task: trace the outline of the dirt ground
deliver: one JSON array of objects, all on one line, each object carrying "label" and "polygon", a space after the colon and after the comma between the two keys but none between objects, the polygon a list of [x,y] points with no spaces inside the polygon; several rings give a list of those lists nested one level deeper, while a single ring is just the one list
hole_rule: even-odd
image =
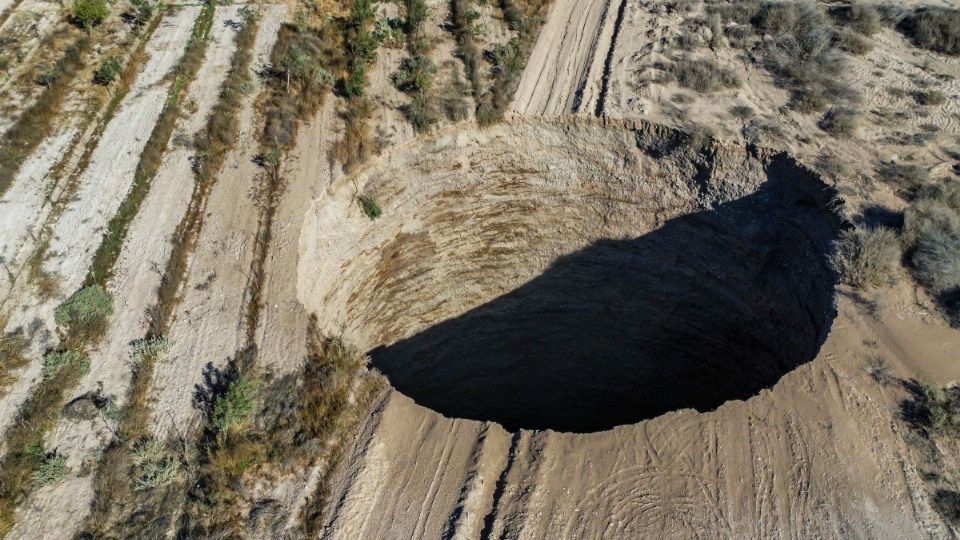
[{"label": "dirt ground", "polygon": [[[856,219],[869,204],[899,210],[906,204],[892,188],[874,179],[878,163],[903,160],[921,163],[933,176],[950,174],[960,134],[960,59],[922,51],[886,26],[871,38],[873,50],[850,58],[849,84],[862,94],[861,125],[852,139],[831,138],[816,126],[820,116],[787,109],[789,92],[734,47],[700,48],[694,54],[736,69],[742,85],[702,95],[660,77],[658,65],[685,53],[674,44],[705,4],[683,13],[655,0],[553,0],[504,121],[491,127],[445,121],[419,135],[402,113],[411,98],[390,81],[408,51],[382,46],[369,72],[370,123],[382,150],[347,176],[328,152],[343,133],[343,99],[332,93],[302,127],[280,170],[283,179],[268,231],[264,227],[260,89],[281,24],[297,20],[296,3],[263,4],[253,53],[251,89],[242,99],[240,130],[210,195],[170,329],[168,358],[154,371],[150,400],[153,434],[195,444],[204,420],[194,396],[251,345],[257,348],[257,369],[268,381],[298,373],[308,355],[309,316],[327,336],[342,336],[373,355],[372,367],[386,369],[385,352],[410,364],[364,414],[334,469],[324,457],[277,476],[259,477],[239,487],[251,508],[280,508],[277,529],[252,532],[255,539],[299,535],[303,514],[323,492],[320,527],[306,534],[326,538],[498,538],[791,537],[947,538],[959,535],[932,507],[936,486],[956,486],[960,443],[922,439],[900,416],[910,387],[874,379],[866,366],[882,358],[899,380],[947,385],[960,380],[959,331],[948,326],[928,295],[904,273],[897,285],[866,292],[812,278],[826,267],[823,237],[797,239],[794,225],[761,227],[757,207],[723,206],[755,195],[775,155],[813,168],[824,154],[840,158],[852,172],[826,182],[844,200],[843,218]],[[595,244],[625,242],[654,234],[679,217],[698,212],[745,223],[754,237],[789,239],[790,249],[775,251],[718,234],[726,251],[747,269],[709,271],[712,254],[663,250],[650,269],[601,253],[603,272],[582,272],[559,283],[572,298],[596,285],[626,279],[660,284],[654,294],[708,291],[643,316],[643,335],[665,320],[675,349],[693,348],[688,337],[709,333],[712,356],[733,356],[713,331],[727,321],[710,309],[712,299],[737,314],[767,310],[785,336],[778,346],[756,325],[750,357],[775,357],[816,342],[810,355],[784,360],[773,379],[698,413],[688,387],[669,379],[637,384],[635,393],[681,399],[679,406],[590,429],[505,428],[488,416],[445,409],[454,400],[514,407],[519,398],[578,386],[585,394],[604,370],[600,357],[571,377],[525,366],[480,370],[468,377],[455,369],[488,348],[510,342],[514,319],[502,317],[531,307],[531,291],[560,264]],[[148,58],[102,133],[84,114],[92,90],[77,88],[66,100],[64,120],[26,161],[0,203],[0,255],[12,272],[0,272],[0,310],[8,328],[32,327],[28,364],[0,397],[0,425],[10,425],[41,376],[43,352],[56,343],[53,309],[81,285],[104,228],[129,189],[136,163],[161,110],[200,6],[186,5],[167,13],[147,43]],[[243,5],[217,6],[211,41],[150,191],[129,231],[108,288],[116,300],[104,339],[91,353],[93,368],[66,400],[97,394],[123,400],[131,381],[129,343],[143,336],[176,228],[189,204],[193,182],[191,136],[205,125],[235,52],[232,24]],[[39,487],[20,502],[11,538],[64,538],[79,531],[94,499],[94,467],[114,434],[100,412],[86,419],[64,414],[41,442],[65,455],[71,472],[60,483]],[[37,43],[64,24],[63,10],[45,2],[0,0],[0,37],[28,18],[38,26],[18,38],[28,59],[45,58]],[[426,29],[441,86],[464,69],[448,26],[449,3],[430,0]],[[613,326],[629,329],[631,296],[623,295],[582,321],[563,319],[562,332],[576,336]],[[717,139],[711,164],[670,156],[682,138],[664,126],[709,129]],[[511,36],[496,5],[477,6],[481,47],[489,48]],[[0,96],[15,95],[18,105],[0,110],[0,132],[37,93],[16,88],[23,65],[0,79]],[[30,262],[42,247],[41,269],[59,281],[59,293],[41,297],[30,278]],[[913,97],[920,81],[948,95],[944,104],[920,108]],[[619,338],[611,347],[624,356],[678,360],[669,346],[641,354]],[[377,196],[384,215],[371,221],[356,202],[360,193]],[[565,407],[574,418],[583,404],[543,398],[538,415]],[[548,351],[551,340],[530,333],[521,349]],[[832,235],[840,218],[825,210],[817,234]],[[683,231],[716,233],[727,222],[707,220]],[[779,126],[780,133],[751,140],[757,122]],[[270,236],[255,289],[258,237]],[[804,300],[789,309],[806,317],[783,317],[774,310],[797,297]],[[248,328],[254,289],[258,290],[256,327]],[[734,117],[732,105],[751,107],[752,119]],[[397,17],[400,8],[381,4],[379,17]],[[574,301],[541,307],[562,315]],[[765,204],[792,198],[760,191]],[[829,310],[809,300],[827,290]],[[813,337],[782,344],[805,330]],[[475,384],[486,376],[499,384]]]}]

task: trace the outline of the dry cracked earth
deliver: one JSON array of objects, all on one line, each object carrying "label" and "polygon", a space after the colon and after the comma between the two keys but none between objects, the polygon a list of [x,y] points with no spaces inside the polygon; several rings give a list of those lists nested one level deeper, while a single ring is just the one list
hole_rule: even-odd
[{"label": "dry cracked earth", "polygon": [[[0,506],[0,534],[7,538],[621,539],[626,538],[955,538],[960,531],[960,278],[960,5],[950,1],[771,2],[742,0],[445,0],[195,3],[0,0]],[[894,240],[855,253],[883,258],[876,281],[858,281],[840,259],[851,233],[881,228]],[[935,46],[917,36],[920,13],[946,14]],[[924,238],[939,223],[938,274],[924,273]]]}]

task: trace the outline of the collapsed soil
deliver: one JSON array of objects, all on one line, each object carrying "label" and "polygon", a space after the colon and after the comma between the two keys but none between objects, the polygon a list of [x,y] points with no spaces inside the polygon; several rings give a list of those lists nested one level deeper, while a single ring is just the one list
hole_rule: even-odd
[{"label": "collapsed soil", "polygon": [[306,231],[323,237],[311,247],[334,256],[318,270],[301,264],[301,283],[310,282],[324,322],[371,351],[372,363],[401,391],[423,405],[449,416],[498,422],[508,429],[531,428],[582,432],[602,430],[684,408],[712,409],[731,399],[745,399],[774,384],[785,373],[815,357],[835,317],[834,288],[837,279],[829,263],[830,246],[842,222],[829,207],[835,193],[790,157],[743,147],[693,147],[681,133],[642,124],[624,124],[608,129],[584,121],[574,125],[519,122],[483,132],[468,132],[437,144],[415,145],[361,175],[360,184],[384,204],[384,217],[370,222],[349,201],[324,205],[308,221],[348,220],[349,226]]}]

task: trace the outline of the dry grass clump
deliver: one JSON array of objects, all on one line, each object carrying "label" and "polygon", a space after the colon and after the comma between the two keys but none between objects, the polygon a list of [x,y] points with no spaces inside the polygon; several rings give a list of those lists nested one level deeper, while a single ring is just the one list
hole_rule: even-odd
[{"label": "dry grass clump", "polygon": [[920,105],[929,106],[938,106],[946,103],[947,99],[944,93],[940,91],[931,89],[927,89],[918,92],[914,94],[914,98]]},{"label": "dry grass clump", "polygon": [[917,279],[935,295],[938,302],[954,323],[960,323],[960,180],[952,179],[917,190],[910,208],[905,213],[904,236],[908,251],[908,256]]},{"label": "dry grass clump", "polygon": [[842,232],[835,245],[835,252],[832,258],[833,266],[841,275],[844,282],[861,289],[866,289],[887,284],[893,281],[901,255],[899,239],[894,231],[885,227],[869,228],[856,227]]},{"label": "dry grass clump", "polygon": [[[140,156],[131,188],[110,221],[92,262],[88,283],[105,286],[113,274],[113,268],[122,248],[129,227],[150,190],[151,184],[161,164],[177,121],[181,114],[182,97],[203,61],[210,31],[213,23],[214,8],[212,4],[207,4],[195,23],[191,38],[180,62],[171,75],[175,82],[170,91],[168,98]],[[116,59],[107,59],[98,73],[110,62]],[[111,82],[116,76],[115,72],[105,83]],[[119,61],[115,70],[119,74]]]},{"label": "dry grass clump", "polygon": [[469,83],[471,94],[476,101],[484,92],[484,81],[480,71],[480,65],[481,53],[474,36],[472,18],[476,12],[472,7],[470,0],[452,0],[451,5],[451,19],[457,44],[457,56],[463,61],[465,73]]},{"label": "dry grass clump", "polygon": [[882,26],[881,14],[875,6],[858,3],[848,5],[829,8],[828,12],[837,24],[850,28],[866,36],[871,36],[878,32]]},{"label": "dry grass clump", "polygon": [[[336,74],[337,80],[335,86],[337,93],[347,100],[339,114],[345,124],[343,138],[335,143],[330,151],[331,159],[339,163],[348,171],[377,151],[377,142],[373,140],[371,127],[367,123],[375,108],[366,95],[369,66],[375,62],[379,39],[374,27],[375,13],[371,0],[352,0],[347,16],[327,20],[321,28],[314,30],[329,48],[322,62],[331,73]],[[409,24],[409,17],[404,24]]]},{"label": "dry grass clump", "polygon": [[873,49],[873,43],[869,40],[860,34],[845,28],[841,28],[835,34],[834,38],[839,48],[844,51],[854,55],[863,55],[869,52]]},{"label": "dry grass clump", "polygon": [[[275,69],[269,86],[270,92],[266,107],[266,123],[262,140],[268,147],[285,148],[293,143],[299,123],[318,109],[334,82],[334,74],[340,65],[341,54],[337,47],[340,42],[335,36],[331,23],[320,28],[307,28],[302,32],[294,26],[286,25],[282,27],[271,55],[271,61]],[[249,48],[244,46],[245,54],[250,55]],[[237,80],[238,88],[246,82]],[[255,39],[254,31],[249,39]]]},{"label": "dry grass clump", "polygon": [[437,66],[429,55],[430,44],[423,27],[428,15],[428,9],[424,0],[405,0],[406,16],[403,24],[409,56],[402,61],[398,69],[391,77],[395,86],[410,95],[413,100],[403,108],[404,114],[418,132],[426,131],[440,119],[432,92],[434,78],[437,72]]},{"label": "dry grass clump", "polygon": [[917,46],[949,55],[960,55],[960,9],[929,6],[919,8],[904,16],[897,26],[898,30],[913,41]]},{"label": "dry grass clump", "polygon": [[855,110],[844,107],[834,107],[827,111],[818,123],[819,127],[828,133],[835,136],[842,135],[853,135],[859,125],[859,113]]},{"label": "dry grass clump", "polygon": [[[155,366],[165,358],[170,343],[164,337],[154,336],[134,343],[131,348],[132,381],[128,399],[117,420],[116,436],[102,455],[93,484],[95,493],[94,501],[83,529],[85,534],[95,538],[125,538],[144,534],[155,522],[150,520],[163,520],[160,509],[171,502],[163,488],[174,484],[180,476],[182,456],[171,443],[158,441],[151,436],[152,421],[149,395]],[[149,523],[143,522],[146,516]]]},{"label": "dry grass clump", "polygon": [[739,77],[733,70],[723,67],[708,59],[696,59],[684,58],[668,66],[666,72],[675,78],[680,86],[694,90],[701,93],[709,93],[728,88],[735,88],[741,84]]},{"label": "dry grass clump", "polygon": [[879,175],[882,180],[898,189],[903,193],[910,193],[929,182],[929,173],[924,167],[914,164],[894,162],[890,162],[882,165],[879,170]]},{"label": "dry grass clump", "polygon": [[0,317],[0,389],[3,389],[15,379],[13,373],[23,367],[28,363],[28,359],[26,355],[27,345],[27,341],[26,337],[21,329],[8,333],[4,332],[7,322],[4,317]]}]

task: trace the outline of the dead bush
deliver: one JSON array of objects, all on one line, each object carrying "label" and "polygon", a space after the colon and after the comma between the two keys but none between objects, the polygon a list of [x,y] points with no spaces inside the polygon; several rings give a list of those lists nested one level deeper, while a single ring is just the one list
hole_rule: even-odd
[{"label": "dead bush", "polygon": [[668,66],[667,71],[671,76],[675,77],[679,85],[703,93],[711,93],[722,89],[738,87],[741,83],[739,78],[733,70],[720,66],[711,60],[703,59],[694,59],[684,58]]},{"label": "dead bush", "polygon": [[835,40],[840,49],[851,54],[858,55],[863,55],[869,52],[873,49],[873,43],[861,35],[848,29],[842,28],[835,33]]},{"label": "dead bush", "polygon": [[835,250],[832,260],[835,269],[841,274],[843,281],[857,288],[866,289],[891,283],[896,273],[896,267],[901,255],[899,239],[893,230],[883,227],[872,228],[856,227],[842,232],[835,245]]},{"label": "dead bush", "polygon": [[926,106],[938,106],[946,103],[947,98],[944,93],[937,90],[927,89],[915,93],[914,97],[918,104]]},{"label": "dead bush", "polygon": [[4,388],[15,379],[14,372],[27,364],[28,360],[26,355],[27,343],[26,335],[19,329],[10,333],[3,333],[7,322],[5,318],[0,317],[0,389]]},{"label": "dead bush", "polygon": [[853,109],[842,107],[835,107],[828,110],[821,119],[818,124],[820,128],[834,136],[845,135],[853,135],[859,125],[859,113]]},{"label": "dead bush", "polygon": [[911,265],[918,280],[934,294],[938,303],[955,324],[960,323],[960,180],[950,179],[939,183],[926,186],[916,190],[912,204],[905,213],[904,226],[904,238],[907,245]]},{"label": "dead bush", "polygon": [[733,116],[741,120],[741,121],[745,121],[753,117],[755,113],[751,107],[744,105],[738,105],[731,107],[730,112]]},{"label": "dead bush", "polygon": [[881,26],[881,17],[879,12],[875,6],[865,4],[857,3],[852,5],[832,7],[828,12],[831,17],[835,20],[837,24],[850,28],[861,34],[868,36],[872,36],[880,30]]},{"label": "dead bush", "polygon": [[960,9],[937,7],[921,7],[904,16],[897,26],[898,30],[910,39],[919,47],[950,55],[960,55]]},{"label": "dead bush", "polygon": [[854,101],[858,98],[856,92],[842,82],[846,65],[835,38],[833,29],[814,5],[804,2],[786,3],[764,3],[750,20],[753,25],[771,37],[765,45],[764,60],[766,67],[780,79],[782,84],[794,91],[791,106],[803,112],[819,111],[832,103]]},{"label": "dead bush", "polygon": [[901,193],[909,194],[929,181],[929,174],[927,170],[919,165],[906,163],[893,162],[881,165],[879,171],[879,175],[882,180],[898,189]]}]

